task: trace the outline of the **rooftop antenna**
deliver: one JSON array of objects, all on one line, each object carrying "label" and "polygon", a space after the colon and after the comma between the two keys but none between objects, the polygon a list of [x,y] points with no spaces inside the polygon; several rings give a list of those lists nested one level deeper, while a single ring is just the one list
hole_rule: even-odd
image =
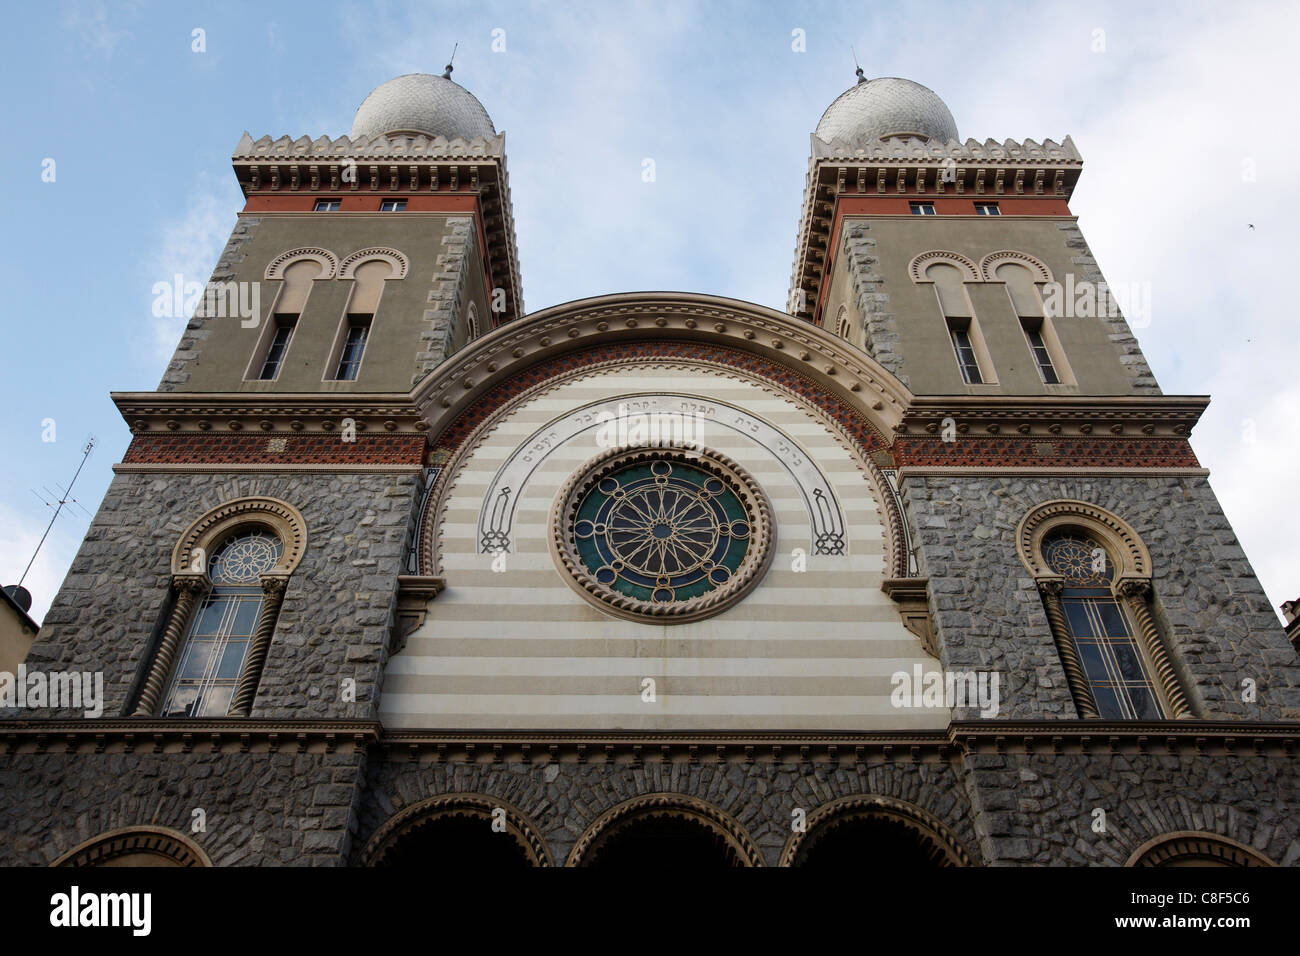
[{"label": "rooftop antenna", "polygon": [[452,54],[449,62],[446,66],[442,77],[449,79],[453,70],[454,56],[458,46],[458,40],[454,45]]},{"label": "rooftop antenna", "polygon": [[[92,434],[88,440],[83,450],[83,458],[67,488],[57,502],[54,514],[33,555],[18,584],[19,587],[24,580],[59,514],[64,506],[75,501],[71,496],[71,490],[92,450],[96,441]],[[50,502],[46,502],[47,506],[52,506]]]},{"label": "rooftop antenna", "polygon": [[853,46],[851,44],[851,53],[853,57],[856,69],[857,83],[862,83],[867,82],[864,72],[857,60]]}]

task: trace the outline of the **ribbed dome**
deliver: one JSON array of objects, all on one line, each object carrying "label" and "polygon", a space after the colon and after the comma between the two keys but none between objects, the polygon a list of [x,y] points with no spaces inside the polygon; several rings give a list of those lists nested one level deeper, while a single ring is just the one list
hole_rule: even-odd
[{"label": "ribbed dome", "polygon": [[421,133],[453,139],[493,138],[496,134],[491,118],[481,104],[472,94],[448,77],[414,73],[397,77],[382,84],[368,95],[357,111],[350,135],[352,139],[390,133]]},{"label": "ribbed dome", "polygon": [[945,143],[950,140],[959,140],[956,124],[946,105],[933,91],[913,81],[892,77],[882,77],[858,83],[839,96],[825,111],[815,131],[818,138],[828,143],[863,148],[878,146],[882,140],[891,136],[912,136]]}]

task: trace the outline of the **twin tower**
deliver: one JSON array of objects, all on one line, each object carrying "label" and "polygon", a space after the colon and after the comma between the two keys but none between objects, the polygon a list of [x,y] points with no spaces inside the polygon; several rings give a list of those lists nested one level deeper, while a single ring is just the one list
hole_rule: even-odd
[{"label": "twin tower", "polygon": [[[831,103],[814,132],[786,311],[694,292],[619,293],[525,313],[504,142],[481,103],[446,74],[393,78],[364,99],[348,137],[241,139],[232,159],[246,205],[157,391],[113,395],[133,434],[112,484],[24,665],[50,693],[0,699],[0,814],[5,864],[711,866],[1294,864],[1300,849],[1295,815],[1300,666],[1187,441],[1209,399],[1161,394],[1130,327],[1151,320],[1142,283],[1107,287],[1068,207],[1083,164],[1071,141],[964,141],[940,97],[908,79],[862,79]],[[54,691],[62,675],[102,674],[101,715]]]}]

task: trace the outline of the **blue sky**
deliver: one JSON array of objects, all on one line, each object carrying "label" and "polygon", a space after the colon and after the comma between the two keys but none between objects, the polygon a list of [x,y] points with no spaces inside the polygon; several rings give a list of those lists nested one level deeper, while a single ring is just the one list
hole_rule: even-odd
[{"label": "blue sky", "polygon": [[[0,584],[18,580],[51,513],[31,491],[68,481],[88,433],[99,441],[74,493],[93,514],[130,439],[108,392],[155,388],[184,322],[153,317],[151,287],[176,275],[205,282],[242,203],[228,160],[239,136],[346,134],[356,108],[374,86],[402,72],[440,72],[456,41],[455,79],[479,96],[506,140],[527,310],[600,293],[646,289],[700,290],[784,308],[812,128],[828,103],[854,80],[851,44],[869,76],[899,75],[931,86],[949,103],[963,138],[1074,138],[1086,162],[1072,205],[1110,283],[1150,282],[1152,321],[1136,332],[1165,393],[1214,396],[1192,442],[1274,605],[1300,594],[1300,561],[1289,534],[1300,471],[1300,384],[1291,280],[1297,269],[1294,235],[1300,188],[1287,167],[1300,149],[1292,92],[1300,12],[1298,4],[1135,4],[687,3],[181,3],[79,1],[13,7],[0,45],[10,146],[0,156],[4,224],[5,350],[0,437],[8,455],[0,475]],[[61,516],[27,580],[38,620],[48,606],[90,521],[74,511]],[[640,179],[645,158],[655,160],[655,183]],[[191,50],[195,28],[205,31],[206,52]],[[493,30],[504,30],[505,52],[492,52]],[[42,182],[44,160],[54,159],[55,182]],[[806,36],[804,52],[792,49],[796,29]]]}]

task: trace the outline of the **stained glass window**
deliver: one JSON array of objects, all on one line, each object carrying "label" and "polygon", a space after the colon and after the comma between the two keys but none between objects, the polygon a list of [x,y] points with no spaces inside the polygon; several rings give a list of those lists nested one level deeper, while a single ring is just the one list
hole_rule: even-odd
[{"label": "stained glass window", "polygon": [[581,500],[572,526],[579,556],[597,582],[639,601],[670,603],[692,599],[726,585],[744,560],[750,546],[751,526],[749,514],[733,490],[722,479],[681,461],[661,460],[633,465],[602,477]]}]

